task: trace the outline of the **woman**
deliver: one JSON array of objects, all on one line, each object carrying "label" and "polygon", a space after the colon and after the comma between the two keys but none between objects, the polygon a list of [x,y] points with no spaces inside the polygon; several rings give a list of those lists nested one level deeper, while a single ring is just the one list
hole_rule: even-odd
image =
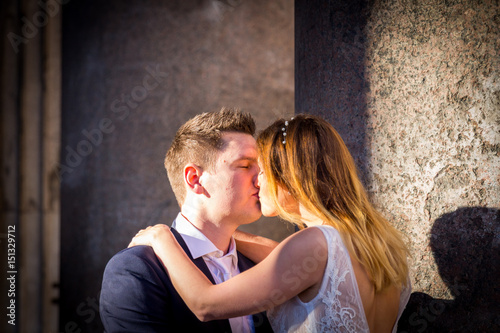
[{"label": "woman", "polygon": [[[239,250],[260,264],[220,284],[214,285],[192,264],[165,225],[159,225],[139,232],[130,245],[151,245],[164,264],[176,289],[189,307],[203,321],[257,313],[265,309],[273,329],[278,332],[395,332],[398,320],[409,298],[410,289],[406,259],[408,252],[400,235],[372,206],[358,177],[354,162],[343,141],[331,125],[323,119],[309,115],[299,115],[289,121],[279,120],[260,133],[257,141],[259,152],[259,191],[262,213],[266,216],[279,216],[300,226],[302,230],[290,236],[268,253],[268,243],[261,246],[258,241],[250,245],[235,234]],[[244,235],[246,241],[250,236]]]}]

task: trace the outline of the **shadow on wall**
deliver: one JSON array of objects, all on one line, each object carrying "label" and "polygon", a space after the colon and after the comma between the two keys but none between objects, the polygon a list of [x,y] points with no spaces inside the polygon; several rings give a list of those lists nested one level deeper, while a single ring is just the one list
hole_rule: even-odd
[{"label": "shadow on wall", "polygon": [[500,332],[500,210],[491,208],[475,207],[468,207],[459,209],[451,213],[445,214],[434,222],[430,244],[440,274],[455,300],[436,299],[425,293],[417,292],[412,294],[408,305],[399,322],[398,332]]},{"label": "shadow on wall", "polygon": [[369,166],[371,151],[367,136],[367,96],[369,92],[369,83],[366,78],[366,49],[367,37],[365,33],[371,8],[366,0],[323,1],[319,0],[295,0],[295,113],[306,113],[321,116],[332,124],[345,142],[357,165],[361,180],[365,185],[369,184],[370,174]]}]

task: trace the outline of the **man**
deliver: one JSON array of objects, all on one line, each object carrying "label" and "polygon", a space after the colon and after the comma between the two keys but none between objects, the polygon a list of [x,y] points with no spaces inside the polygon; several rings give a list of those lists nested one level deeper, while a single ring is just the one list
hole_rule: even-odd
[{"label": "man", "polygon": [[[217,112],[200,114],[185,123],[178,131],[166,155],[165,164],[169,180],[181,210],[172,225],[174,235],[188,255],[213,283],[219,283],[253,266],[252,262],[237,251],[232,235],[238,226],[253,222],[261,216],[257,182],[258,171],[256,142],[254,138],[255,124],[250,115],[227,109]],[[100,301],[100,313],[106,332],[272,332],[264,313],[255,315],[207,322],[202,322],[190,311],[174,288],[164,268],[150,247],[136,246],[121,251],[110,260],[104,273]]]}]

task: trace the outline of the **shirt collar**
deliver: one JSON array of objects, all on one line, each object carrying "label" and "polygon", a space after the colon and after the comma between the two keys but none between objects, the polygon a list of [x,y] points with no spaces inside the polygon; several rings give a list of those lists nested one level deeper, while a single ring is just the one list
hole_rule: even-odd
[{"label": "shirt collar", "polygon": [[[179,213],[171,226],[176,229],[182,236],[194,259],[204,256],[219,258],[224,256],[224,252],[220,250],[198,229],[193,225],[180,213]],[[233,256],[233,264],[237,264],[237,257],[235,239],[231,237],[228,253],[225,256]]]}]

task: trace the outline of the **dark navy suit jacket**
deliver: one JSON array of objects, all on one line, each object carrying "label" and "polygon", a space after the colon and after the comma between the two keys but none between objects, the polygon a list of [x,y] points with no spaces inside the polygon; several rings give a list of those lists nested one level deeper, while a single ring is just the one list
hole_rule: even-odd
[{"label": "dark navy suit jacket", "polygon": [[[107,264],[104,273],[100,298],[100,314],[106,333],[123,332],[231,332],[229,320],[216,320],[202,323],[189,309],[173,286],[162,265],[150,246],[137,246],[125,249],[115,255]],[[214,283],[213,277],[202,258],[193,259],[187,246],[180,235],[175,229],[171,229],[179,243],[198,268]],[[264,313],[252,315],[256,332],[273,332]],[[244,271],[255,264],[238,252],[238,264],[240,271]]]}]

